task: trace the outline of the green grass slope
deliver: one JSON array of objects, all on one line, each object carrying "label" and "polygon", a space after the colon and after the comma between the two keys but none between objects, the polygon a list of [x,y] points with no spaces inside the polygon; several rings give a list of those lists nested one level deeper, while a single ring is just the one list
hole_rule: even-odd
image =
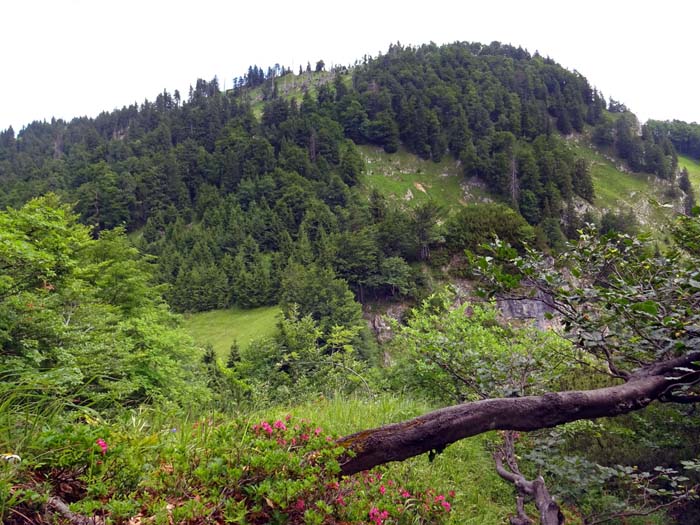
[{"label": "green grass slope", "polygon": [[[367,195],[372,190],[376,190],[390,200],[410,206],[431,200],[449,209],[469,203],[489,201],[493,199],[482,182],[464,179],[459,163],[449,156],[438,163],[419,158],[402,147],[397,153],[387,154],[381,148],[366,145],[358,146],[366,163],[366,172],[360,182]],[[642,226],[651,227],[667,222],[672,215],[681,211],[679,199],[667,196],[671,185],[650,174],[628,172],[619,159],[606,156],[583,140],[574,140],[569,143],[576,155],[584,158],[589,162],[596,195],[593,210],[598,217],[607,210],[618,211],[633,210]],[[688,158],[680,157],[679,162],[687,167],[694,185],[700,187],[700,164]]]},{"label": "green grass slope", "polygon": [[374,189],[391,201],[404,203],[409,206],[431,200],[447,208],[451,208],[468,203],[489,200],[489,195],[483,185],[470,181],[465,181],[460,167],[454,159],[447,157],[438,163],[420,158],[401,147],[397,153],[388,154],[380,148],[366,145],[359,148],[366,163],[366,172],[360,183],[368,193]]},{"label": "green grass slope", "polygon": [[648,227],[665,223],[673,214],[681,211],[679,199],[668,197],[670,185],[651,174],[629,172],[622,164],[620,160],[605,155],[582,141],[570,143],[576,155],[586,159],[589,163],[595,191],[594,209],[600,214],[608,210],[615,211],[624,211],[632,209],[643,227]]},{"label": "green grass slope", "polygon": [[184,327],[198,344],[202,345],[211,344],[219,357],[224,360],[233,342],[236,339],[241,347],[247,346],[251,340],[259,338],[272,336],[276,333],[278,317],[280,310],[276,307],[264,307],[247,310],[236,308],[188,314],[184,315]]},{"label": "green grass slope", "polygon": [[700,195],[700,162],[695,160],[690,157],[679,155],[678,160],[679,166],[681,169],[685,167],[688,171],[690,180],[693,187],[696,195]]}]

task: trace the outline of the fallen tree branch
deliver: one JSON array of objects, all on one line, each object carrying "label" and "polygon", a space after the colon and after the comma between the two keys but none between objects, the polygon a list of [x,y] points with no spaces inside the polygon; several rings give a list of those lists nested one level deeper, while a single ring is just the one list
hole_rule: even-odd
[{"label": "fallen tree branch", "polygon": [[341,474],[348,475],[394,461],[400,461],[434,450],[441,450],[451,443],[492,430],[506,430],[529,431],[551,427],[577,420],[616,416],[644,408],[682,380],[667,376],[670,371],[679,366],[698,368],[695,362],[700,360],[700,352],[692,352],[684,356],[655,364],[638,371],[625,383],[615,386],[591,390],[550,393],[540,396],[487,399],[444,408],[407,421],[362,431],[339,439],[338,444],[347,448],[350,452],[341,464]]}]

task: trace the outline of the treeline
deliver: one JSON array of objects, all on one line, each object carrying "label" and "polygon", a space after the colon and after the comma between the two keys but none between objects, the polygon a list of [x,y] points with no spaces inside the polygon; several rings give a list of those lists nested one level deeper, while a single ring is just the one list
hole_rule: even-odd
[{"label": "treeline", "polygon": [[595,144],[602,148],[608,148],[610,152],[625,160],[630,168],[634,171],[651,173],[663,179],[673,180],[676,174],[678,163],[676,150],[673,143],[665,133],[659,133],[653,121],[641,126],[634,114],[625,110],[617,114],[607,114],[593,130],[592,139]]},{"label": "treeline", "polygon": [[[700,125],[695,123],[688,123],[676,120],[672,121],[652,121],[647,122],[643,129],[645,134],[650,135],[654,141],[666,144],[670,142],[678,153],[700,161]],[[679,189],[685,194],[683,203],[686,215],[691,215],[696,203],[696,196],[690,180],[687,168],[683,167],[680,171],[677,181]]]},{"label": "treeline", "polygon": [[[438,161],[447,154],[460,160],[466,176],[480,176],[494,193],[513,209],[513,239],[527,231],[544,245],[556,247],[581,221],[570,204],[576,196],[592,201],[593,189],[586,161],[575,157],[560,135],[606,124],[605,100],[580,74],[569,72],[548,59],[496,43],[487,46],[467,44],[413,48],[392,45],[387,54],[358,65],[351,76],[338,70],[332,82],[317,84],[314,97],[306,91],[300,102],[278,96],[274,77],[291,73],[284,67],[271,68],[266,72],[254,65],[232,91],[222,92],[217,79],[197,81],[186,97],[165,91],[150,102],[71,121],[33,122],[16,136],[11,127],[0,135],[0,206],[18,206],[37,195],[53,191],[74,204],[82,220],[97,232],[124,225],[144,252],[158,256],[158,276],[169,286],[168,301],[181,312],[237,305],[248,307],[295,300],[285,283],[291,275],[310,282],[324,274],[330,283],[339,277],[361,301],[371,297],[415,294],[424,277],[410,264],[431,258],[440,262],[468,247],[459,239],[482,237],[494,225],[483,223],[483,233],[471,231],[479,223],[429,204],[411,208],[388,204],[377,192],[368,197],[356,187],[365,166],[356,144],[376,144],[393,153],[402,144],[420,156]],[[249,102],[251,90],[265,88],[262,113],[254,112]],[[498,204],[493,209],[469,215],[477,218],[503,215]],[[311,307],[301,315],[311,314],[319,323],[326,314]],[[296,293],[310,298],[313,294],[295,288]],[[339,304],[343,304],[344,291],[338,289]],[[622,134],[613,137],[619,147]]]},{"label": "treeline", "polygon": [[673,145],[678,153],[689,156],[700,161],[700,124],[694,123],[689,123],[677,120],[669,121],[652,121],[647,122],[646,126],[654,137],[669,140]]}]

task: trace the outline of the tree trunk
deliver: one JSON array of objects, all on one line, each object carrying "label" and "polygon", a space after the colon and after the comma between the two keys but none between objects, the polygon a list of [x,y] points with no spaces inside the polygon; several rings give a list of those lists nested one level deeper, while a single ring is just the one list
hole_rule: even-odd
[{"label": "tree trunk", "polygon": [[[492,430],[510,430],[529,431],[551,427],[577,420],[616,416],[643,408],[677,386],[700,381],[699,366],[693,362],[700,360],[700,352],[694,352],[680,358],[652,365],[632,375],[629,380],[621,385],[593,390],[550,393],[540,396],[488,399],[444,408],[410,420],[360,432],[340,438],[337,443],[352,451],[352,457],[346,457],[341,466],[342,474],[349,475],[393,461],[400,461],[431,451],[441,451],[448,445],[462,439]],[[693,372],[683,375],[674,371],[674,367],[691,367]]]}]

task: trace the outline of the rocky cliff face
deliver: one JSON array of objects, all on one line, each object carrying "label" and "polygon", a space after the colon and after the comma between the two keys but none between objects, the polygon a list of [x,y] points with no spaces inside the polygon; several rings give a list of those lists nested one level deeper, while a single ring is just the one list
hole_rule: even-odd
[{"label": "rocky cliff face", "polygon": [[409,308],[408,304],[400,303],[389,305],[385,312],[366,312],[365,315],[369,325],[376,337],[379,343],[382,344],[393,338],[393,330],[391,324],[390,319],[401,321],[404,314]]},{"label": "rocky cliff face", "polygon": [[532,298],[515,300],[509,299],[497,299],[497,304],[504,318],[531,321],[539,328],[543,330],[552,327],[555,322],[553,319],[547,319],[547,314],[554,314],[553,310],[546,304],[546,299],[541,292],[537,292]]},{"label": "rocky cliff face", "polygon": [[[554,314],[553,310],[547,306],[546,297],[539,291],[530,298],[517,300],[509,299],[497,299],[497,305],[504,319],[531,322],[541,330],[553,328],[557,323],[556,318],[548,319],[546,314]],[[389,319],[400,321],[405,313],[410,308],[409,304],[399,303],[390,304],[384,311],[365,311],[365,318],[380,344],[389,341],[394,335]],[[455,292],[455,303],[459,305],[471,301],[480,300],[475,297],[470,281],[459,279],[451,283]]]}]

